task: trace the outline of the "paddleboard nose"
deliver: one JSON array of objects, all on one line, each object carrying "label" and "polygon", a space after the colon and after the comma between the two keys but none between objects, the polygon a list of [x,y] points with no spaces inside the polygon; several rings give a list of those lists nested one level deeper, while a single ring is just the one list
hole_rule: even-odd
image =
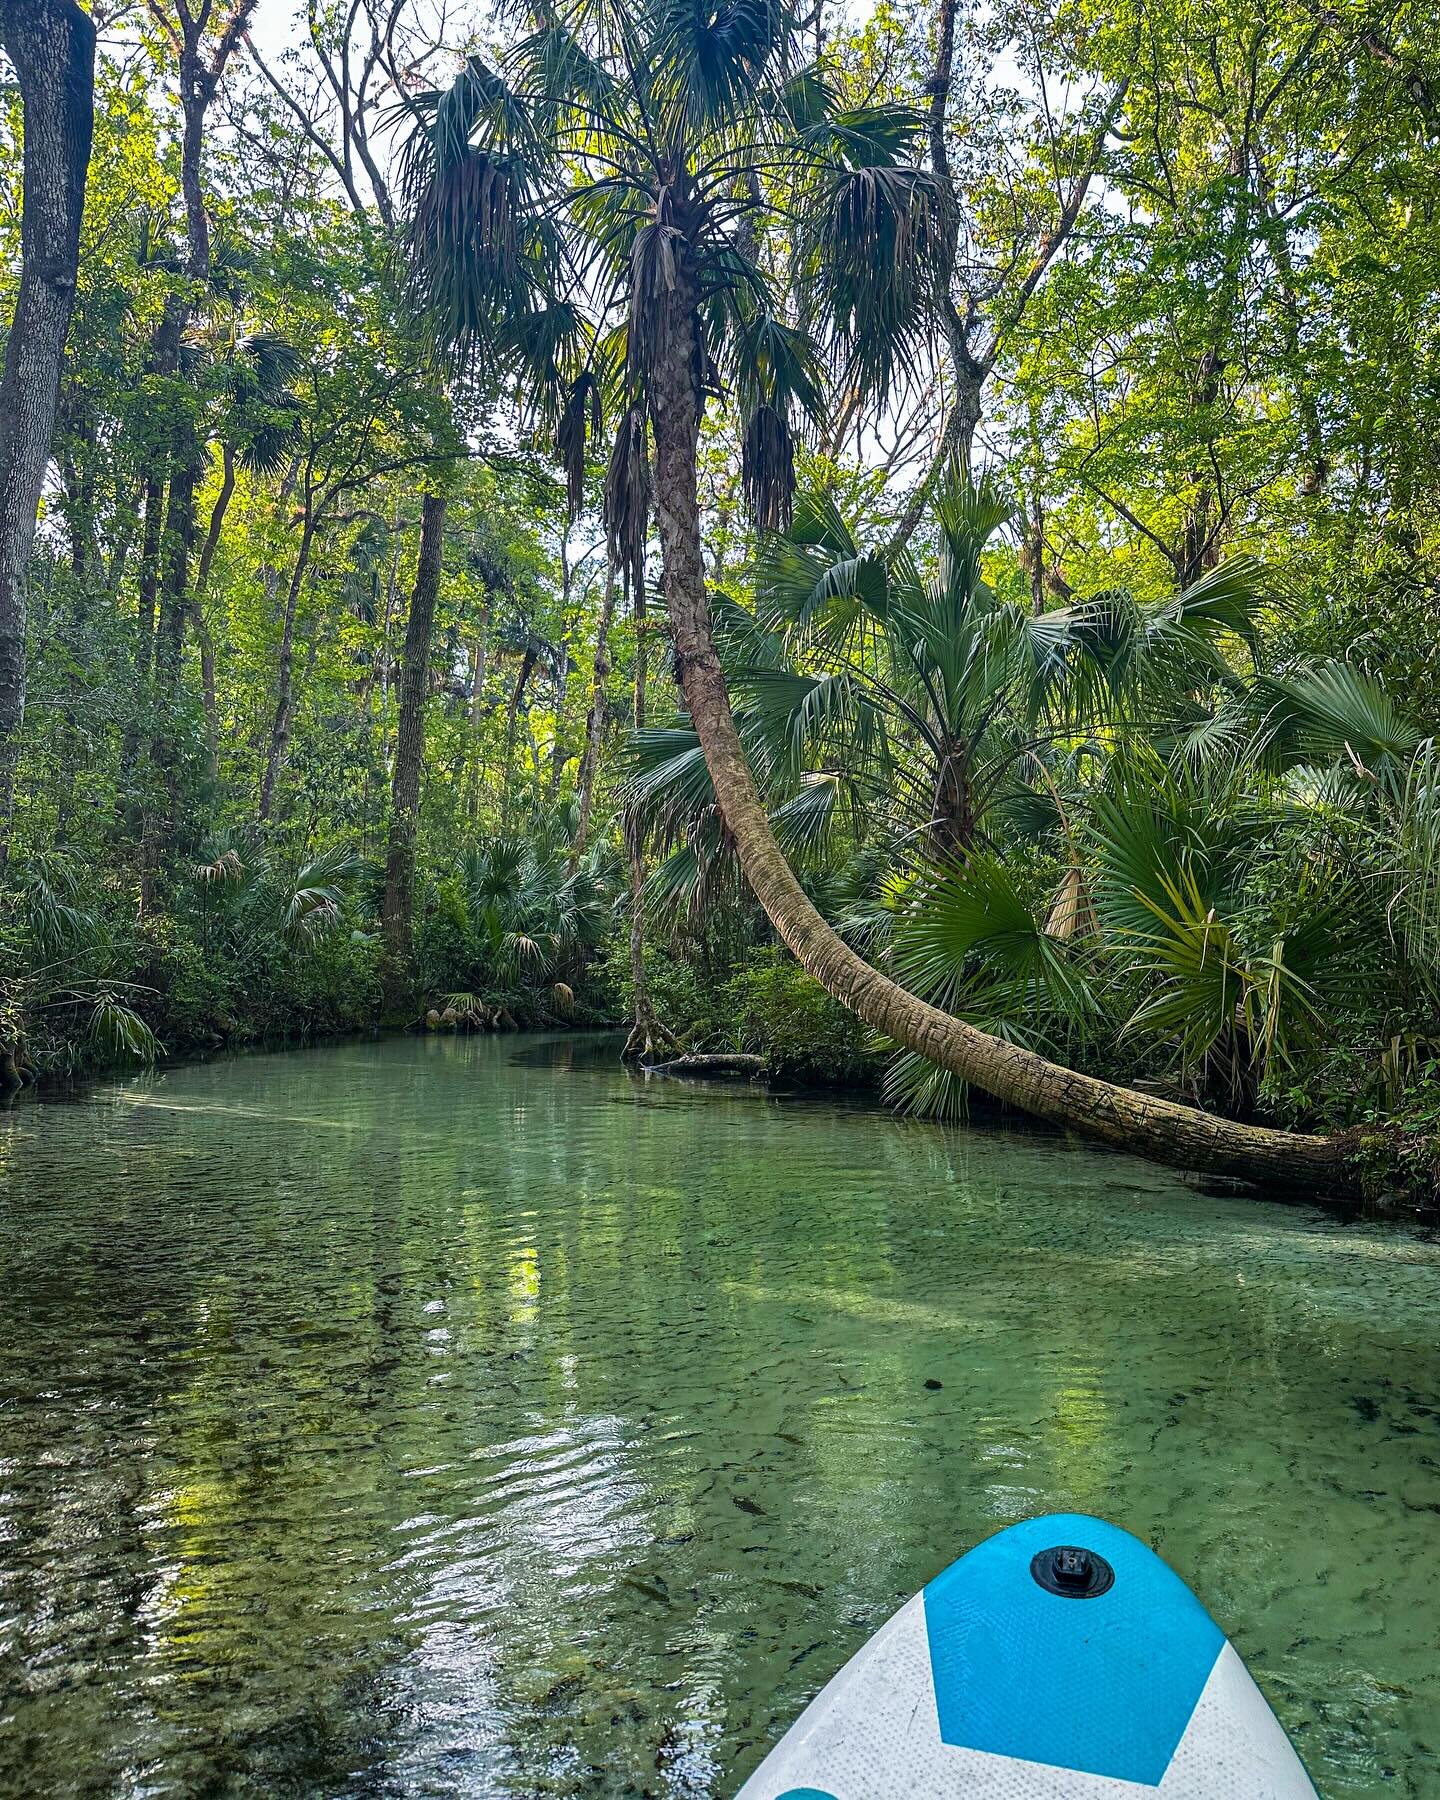
[{"label": "paddleboard nose", "polygon": [[1314,1791],[1288,1739],[1233,1648],[1187,1585],[1141,1540],[1103,1519],[1063,1513],[1020,1522],[986,1540],[945,1570],[878,1632],[816,1699],[741,1791],[741,1800],[888,1800],[900,1796],[964,1796],[966,1800],[1133,1800],[1315,1800]]}]

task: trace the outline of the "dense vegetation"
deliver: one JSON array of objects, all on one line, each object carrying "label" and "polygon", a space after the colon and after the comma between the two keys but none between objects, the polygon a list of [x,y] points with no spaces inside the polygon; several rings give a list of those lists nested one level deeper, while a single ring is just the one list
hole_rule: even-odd
[{"label": "dense vegetation", "polygon": [[[568,1019],[632,1023],[635,1050],[751,1050],[799,1078],[879,1079],[906,1106],[958,1106],[966,1078],[1068,1120],[1045,1069],[1101,1076],[1235,1120],[1362,1136],[1366,1163],[1433,1183],[1440,1030],[1439,496],[1440,63],[1419,6],[1011,4],[788,13],[776,1],[533,8],[445,23],[405,0],[314,10],[288,31],[260,5],[159,0],[97,20],[93,137],[75,293],[23,606],[1,588],[0,699],[0,1078],[257,1036],[392,1024],[471,1029]],[[801,913],[804,896],[872,968],[987,1035],[940,1046],[921,1014],[882,1029]],[[21,177],[33,91],[5,90],[7,320],[22,271]],[[726,760],[727,686],[749,772],[804,895],[788,898]],[[0,33],[25,84],[28,17],[75,13],[71,0],[3,0]],[[988,1040],[1040,1052],[1008,1086],[985,1073]]]}]

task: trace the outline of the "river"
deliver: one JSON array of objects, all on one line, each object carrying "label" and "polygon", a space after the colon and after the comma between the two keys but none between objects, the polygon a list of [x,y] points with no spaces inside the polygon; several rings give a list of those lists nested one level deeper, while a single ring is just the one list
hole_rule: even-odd
[{"label": "river", "polygon": [[982,1535],[1039,1510],[1102,1512],[1157,1545],[1229,1631],[1304,1755],[1323,1797],[1440,1796],[1440,1246],[1415,1233],[1194,1190],[1140,1162],[1032,1135],[901,1122],[866,1107],[627,1076],[608,1040],[450,1038],[369,1043],[176,1067],[0,1114],[0,1792],[7,1796],[727,1796],[814,1692],[902,1600]]}]

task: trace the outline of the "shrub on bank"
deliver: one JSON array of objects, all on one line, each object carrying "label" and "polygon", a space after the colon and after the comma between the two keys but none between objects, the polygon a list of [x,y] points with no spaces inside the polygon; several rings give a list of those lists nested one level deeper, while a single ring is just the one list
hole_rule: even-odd
[{"label": "shrub on bank", "polygon": [[[772,944],[743,945],[736,961],[712,971],[658,942],[647,941],[642,956],[650,1005],[687,1052],[741,1052],[762,1056],[773,1074],[804,1083],[871,1086],[878,1080],[881,1057],[869,1048],[869,1030],[807,975],[784,950]],[[613,943],[605,967],[612,979],[622,1017],[633,1017],[634,997],[627,942],[621,936]]]},{"label": "shrub on bank", "polygon": [[1354,1134],[1354,1160],[1367,1193],[1375,1200],[1399,1201],[1430,1217],[1440,1213],[1440,1060],[1423,1063],[1394,1106],[1374,1110]]},{"label": "shrub on bank", "polygon": [[761,950],[725,984],[721,1001],[729,1019],[728,1032],[732,1048],[762,1055],[773,1073],[800,1081],[871,1086],[878,1078],[880,1058],[870,1047],[868,1027],[832,997],[780,948]]}]

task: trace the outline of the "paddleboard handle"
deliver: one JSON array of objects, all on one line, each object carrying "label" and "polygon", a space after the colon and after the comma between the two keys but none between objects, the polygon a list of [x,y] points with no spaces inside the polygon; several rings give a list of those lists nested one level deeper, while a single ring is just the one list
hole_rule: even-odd
[{"label": "paddleboard handle", "polygon": [[1094,1598],[1108,1591],[1114,1582],[1114,1569],[1100,1554],[1080,1546],[1060,1545],[1038,1552],[1031,1560],[1030,1571],[1034,1580],[1046,1591],[1061,1597],[1080,1599]]}]

